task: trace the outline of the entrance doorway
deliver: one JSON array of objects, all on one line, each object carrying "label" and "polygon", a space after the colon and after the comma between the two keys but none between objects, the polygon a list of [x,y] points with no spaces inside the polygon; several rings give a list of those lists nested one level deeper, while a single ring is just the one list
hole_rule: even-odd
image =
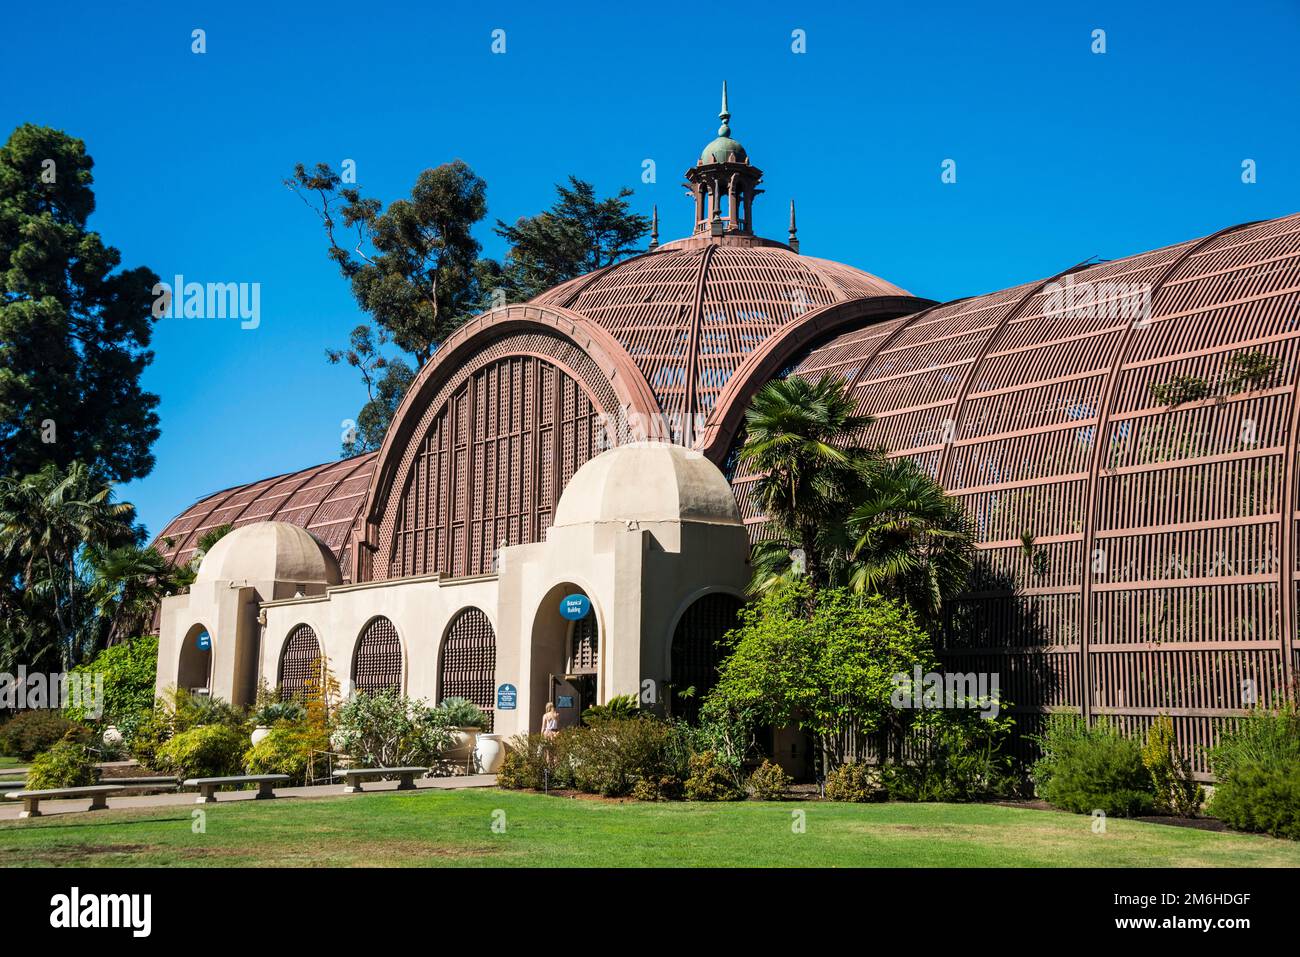
[{"label": "entrance doorway", "polygon": [[551,588],[541,602],[536,612],[532,631],[530,729],[540,730],[543,710],[548,701],[554,703],[561,728],[577,726],[584,710],[599,703],[600,628],[597,610],[581,586],[567,581]]}]

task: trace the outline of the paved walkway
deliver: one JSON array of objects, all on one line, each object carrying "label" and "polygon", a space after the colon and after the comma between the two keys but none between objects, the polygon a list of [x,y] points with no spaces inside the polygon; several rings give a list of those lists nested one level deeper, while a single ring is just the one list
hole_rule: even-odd
[{"label": "paved walkway", "polygon": [[[359,794],[345,794],[341,783],[299,787],[276,787],[277,799],[313,798],[330,797],[345,799],[364,799],[366,794],[396,791],[399,781],[374,781],[364,783],[364,791]],[[194,806],[198,795],[194,792],[136,796],[108,797],[110,809],[179,806]],[[495,786],[496,774],[482,774],[416,779],[417,789],[454,789]],[[42,801],[40,807],[43,816],[74,813],[88,814],[89,797],[75,800]],[[256,790],[218,791],[217,803],[255,799]],[[23,805],[18,801],[0,801],[0,820],[16,820]],[[100,783],[112,783],[110,778]]]}]

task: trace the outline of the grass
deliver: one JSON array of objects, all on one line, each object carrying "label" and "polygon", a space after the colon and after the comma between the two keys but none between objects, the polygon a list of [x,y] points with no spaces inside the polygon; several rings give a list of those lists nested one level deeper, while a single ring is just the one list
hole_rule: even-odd
[{"label": "grass", "polygon": [[[1300,844],[1259,837],[1111,819],[1104,834],[1093,834],[1091,817],[989,805],[917,804],[850,805],[825,803],[645,804],[576,800],[489,789],[382,793],[356,797],[220,803],[206,807],[206,833],[192,833],[192,805],[145,808],[0,823],[0,852],[6,864],[17,866],[497,866],[1235,866],[1300,866]],[[806,811],[806,833],[792,832],[795,811]],[[505,833],[493,833],[493,820],[505,820]]]},{"label": "grass", "polygon": [[23,767],[28,763],[17,757],[0,755],[0,770],[17,767]]}]

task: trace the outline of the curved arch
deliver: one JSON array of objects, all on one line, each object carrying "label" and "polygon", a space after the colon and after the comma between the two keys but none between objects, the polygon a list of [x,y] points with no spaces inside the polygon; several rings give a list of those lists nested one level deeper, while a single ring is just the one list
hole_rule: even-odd
[{"label": "curved arch", "polygon": [[898,296],[856,299],[824,306],[812,311],[800,321],[788,325],[767,339],[746,357],[721,391],[714,409],[696,446],[721,468],[753,395],[773,378],[797,356],[820,340],[868,323],[921,314],[936,305],[932,300]]},{"label": "curved arch", "polygon": [[319,639],[315,630],[309,623],[301,622],[289,630],[282,644],[277,669],[277,685],[282,697],[294,697],[303,692],[308,681],[319,671],[323,656]]},{"label": "curved arch", "polygon": [[437,657],[437,700],[442,701],[449,697],[461,697],[478,706],[488,717],[487,730],[492,730],[495,706],[495,675],[497,644],[495,627],[486,612],[477,606],[470,605],[462,608],[454,614],[443,631]]},{"label": "curved arch", "polygon": [[[211,681],[215,639],[206,625],[196,622],[186,631],[178,657],[177,674],[177,688],[190,691],[211,688]],[[208,643],[208,648],[199,648],[199,639],[206,636]]]},{"label": "curved arch", "polygon": [[375,615],[369,619],[359,634],[354,646],[350,670],[350,683],[352,690],[373,693],[385,690],[404,691],[406,674],[405,645],[394,623],[385,615]]},{"label": "curved arch", "polygon": [[671,689],[694,687],[694,695],[679,702],[667,701],[673,715],[693,720],[698,717],[702,699],[716,683],[718,666],[725,656],[717,643],[734,625],[744,599],[732,591],[723,589],[709,589],[692,600],[681,610],[672,628],[668,648],[669,666],[667,672]]},{"label": "curved arch", "polygon": [[[560,616],[559,600],[567,594],[581,593],[591,601],[590,617],[594,620],[598,635],[605,636],[608,632],[601,605],[596,599],[591,585],[578,575],[554,582],[546,588],[532,612],[527,638],[530,698],[528,719],[530,728],[539,728],[543,709],[551,690],[550,680],[552,676],[560,677],[565,674],[572,651],[573,623]],[[603,700],[606,684],[604,672],[608,656],[602,655],[595,673],[597,700]]]}]

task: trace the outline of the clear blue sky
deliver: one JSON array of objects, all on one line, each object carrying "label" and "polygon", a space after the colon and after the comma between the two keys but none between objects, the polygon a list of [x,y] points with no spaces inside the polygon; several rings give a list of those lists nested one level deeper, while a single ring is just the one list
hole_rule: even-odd
[{"label": "clear blue sky", "polygon": [[[317,3],[282,9],[231,0],[205,4],[10,5],[0,66],[0,136],[23,120],[60,128],[85,140],[96,162],[97,228],[132,264],[201,281],[259,282],[263,291],[261,328],[243,332],[236,322],[165,320],[155,330],[156,357],[144,385],[162,397],[155,472],[121,489],[153,533],[195,499],[216,489],[337,458],[342,420],[355,414],[364,395],[353,369],[326,365],[323,354],[363,318],[326,255],[317,218],[280,183],[296,162],[356,160],[362,189],[386,201],[407,193],[418,171],[460,157],[488,181],[490,213],[480,232],[488,255],[504,252],[490,223],[535,213],[552,201],[552,185],[573,172],[607,192],[630,184],[640,210],[659,204],[665,241],[689,230],[680,174],[715,133],[720,80],[730,83],[733,131],[767,175],[755,212],[760,233],[783,239],[788,197],[797,198],[803,252],[857,265],[923,296],[947,300],[1041,277],[1089,257],[1113,258],[1187,239],[1230,224],[1300,211],[1300,5],[1295,0],[1167,3],[737,3],[734,18],[723,4],[569,4]],[[940,163],[956,160],[958,183],[941,184]],[[189,52],[194,28],[206,30],[207,54]],[[658,183],[639,182],[646,157],[658,163]],[[1090,52],[1092,30],[1106,30],[1107,53]],[[1241,183],[1241,162],[1258,163],[1258,183]],[[507,53],[491,53],[491,31],[505,29]],[[790,52],[794,29],[806,30],[807,53]]]}]

